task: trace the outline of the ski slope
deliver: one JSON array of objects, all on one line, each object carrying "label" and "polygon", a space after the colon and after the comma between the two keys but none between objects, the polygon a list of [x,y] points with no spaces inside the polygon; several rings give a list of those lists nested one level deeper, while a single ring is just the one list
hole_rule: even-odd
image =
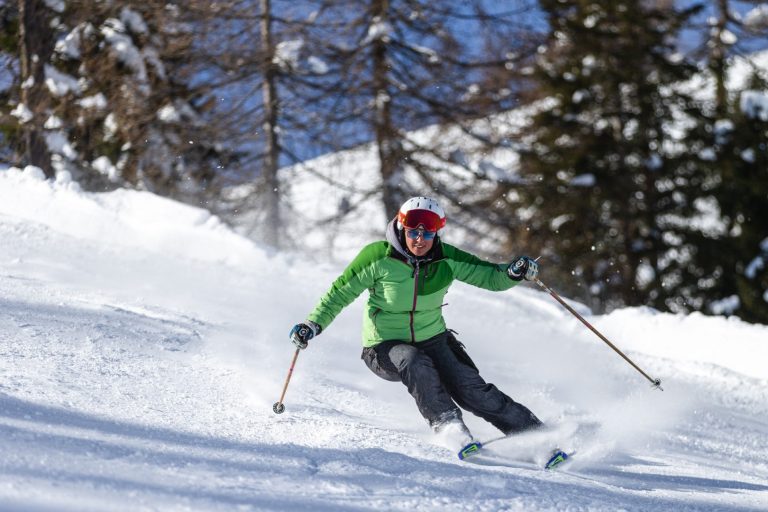
[{"label": "ski slope", "polygon": [[[768,510],[768,328],[731,319],[663,314],[646,309],[626,309],[588,318],[651,375],[662,378],[664,391],[658,392],[548,296],[525,285],[500,294],[456,284],[449,293],[445,315],[486,377],[554,427],[544,440],[533,436],[498,442],[491,446],[499,465],[464,464],[434,440],[403,386],[378,379],[360,361],[359,335],[362,299],[353,304],[299,357],[282,416],[272,413],[294,351],[286,335],[295,322],[302,320],[342,267],[304,261],[300,255],[271,255],[238,236],[206,212],[148,194],[123,190],[99,195],[84,193],[64,176],[47,183],[36,169],[0,169],[0,511],[245,510],[527,511],[538,510],[725,511]],[[573,462],[561,471],[546,472],[531,465],[532,447],[551,443],[578,450]],[[467,424],[481,440],[498,435],[491,426],[467,414]]]}]

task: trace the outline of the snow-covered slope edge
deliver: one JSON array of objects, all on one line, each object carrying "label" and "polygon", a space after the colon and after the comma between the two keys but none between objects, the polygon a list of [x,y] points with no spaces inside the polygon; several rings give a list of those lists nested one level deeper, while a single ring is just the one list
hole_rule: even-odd
[{"label": "snow-covered slope edge", "polygon": [[[557,426],[558,442],[571,444],[580,451],[569,471],[548,474],[520,462],[519,443],[497,444],[497,451],[509,457],[510,466],[488,467],[463,464],[433,441],[403,386],[376,379],[359,360],[360,300],[352,306],[300,356],[281,417],[272,413],[293,352],[286,331],[305,315],[341,268],[306,263],[298,257],[271,257],[222,226],[206,212],[142,193],[85,194],[64,179],[47,183],[31,170],[0,170],[0,477],[0,510],[526,510],[764,510],[768,502],[768,447],[768,372],[758,363],[765,360],[768,328],[715,318],[675,316],[631,309],[589,319],[651,374],[664,380],[665,392],[652,391],[644,380],[546,295],[524,286],[499,295],[458,284],[449,295],[446,316],[487,378]],[[481,439],[497,435],[492,428],[472,416],[467,421]]]}]

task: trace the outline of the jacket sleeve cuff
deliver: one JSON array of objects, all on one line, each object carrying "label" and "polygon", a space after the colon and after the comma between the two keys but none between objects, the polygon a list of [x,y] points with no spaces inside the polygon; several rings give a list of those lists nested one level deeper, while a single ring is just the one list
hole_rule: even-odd
[{"label": "jacket sleeve cuff", "polygon": [[317,336],[318,335],[323,331],[322,326],[315,322],[307,319],[306,324],[312,329],[313,333],[313,337]]}]

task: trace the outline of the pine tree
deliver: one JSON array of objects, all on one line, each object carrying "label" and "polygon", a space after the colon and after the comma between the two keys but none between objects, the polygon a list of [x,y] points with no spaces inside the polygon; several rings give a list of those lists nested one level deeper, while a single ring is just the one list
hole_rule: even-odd
[{"label": "pine tree", "polygon": [[748,321],[768,323],[768,79],[754,74],[743,90],[733,95],[726,118],[718,120],[718,156],[719,182],[716,190],[717,202],[725,223],[725,229],[716,239],[706,241],[710,250],[707,261],[713,268],[710,276],[712,292],[705,297],[708,312],[735,314]]},{"label": "pine tree", "polygon": [[[684,285],[679,288],[679,311],[697,310],[718,314],[735,314],[749,321],[768,322],[768,275],[765,271],[768,255],[766,208],[768,196],[768,179],[766,158],[768,146],[766,127],[768,120],[768,77],[752,60],[750,53],[757,41],[764,41],[768,33],[768,10],[757,1],[755,8],[742,17],[736,14],[735,3],[728,0],[718,0],[715,4],[715,15],[708,18],[703,56],[708,70],[705,93],[711,98],[708,102],[708,125],[711,151],[706,152],[713,163],[706,189],[700,199],[700,212],[688,226],[686,236],[694,249],[692,260],[683,273]],[[752,69],[751,76],[738,81],[733,72],[738,67]]]},{"label": "pine tree", "polygon": [[527,212],[529,237],[537,242],[551,269],[560,268],[560,275],[551,274],[561,288],[600,309],[623,305],[645,304],[666,308],[681,281],[680,268],[688,264],[690,245],[678,231],[679,224],[669,223],[662,229],[662,218],[688,218],[693,210],[694,195],[707,177],[698,152],[702,151],[701,130],[678,133],[679,119],[699,119],[698,105],[676,86],[697,70],[675,53],[675,36],[692,13],[630,1],[544,1],[540,2],[549,19],[551,34],[547,45],[541,49],[534,75],[544,98],[524,140],[526,148],[521,152],[521,169],[525,185],[517,188],[519,198],[512,206]]}]

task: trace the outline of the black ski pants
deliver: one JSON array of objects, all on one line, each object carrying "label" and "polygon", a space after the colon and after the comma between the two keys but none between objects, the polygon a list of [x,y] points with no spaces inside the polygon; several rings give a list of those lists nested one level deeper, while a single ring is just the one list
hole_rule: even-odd
[{"label": "black ski pants", "polygon": [[539,426],[543,423],[526,407],[514,401],[492,384],[486,383],[461,344],[449,330],[428,340],[414,344],[402,341],[386,341],[363,350],[362,357],[369,369],[378,376],[389,381],[400,381],[407,386],[409,392],[413,397],[422,416],[434,427],[451,418],[461,418],[460,407],[486,420],[506,434],[511,434]]}]

